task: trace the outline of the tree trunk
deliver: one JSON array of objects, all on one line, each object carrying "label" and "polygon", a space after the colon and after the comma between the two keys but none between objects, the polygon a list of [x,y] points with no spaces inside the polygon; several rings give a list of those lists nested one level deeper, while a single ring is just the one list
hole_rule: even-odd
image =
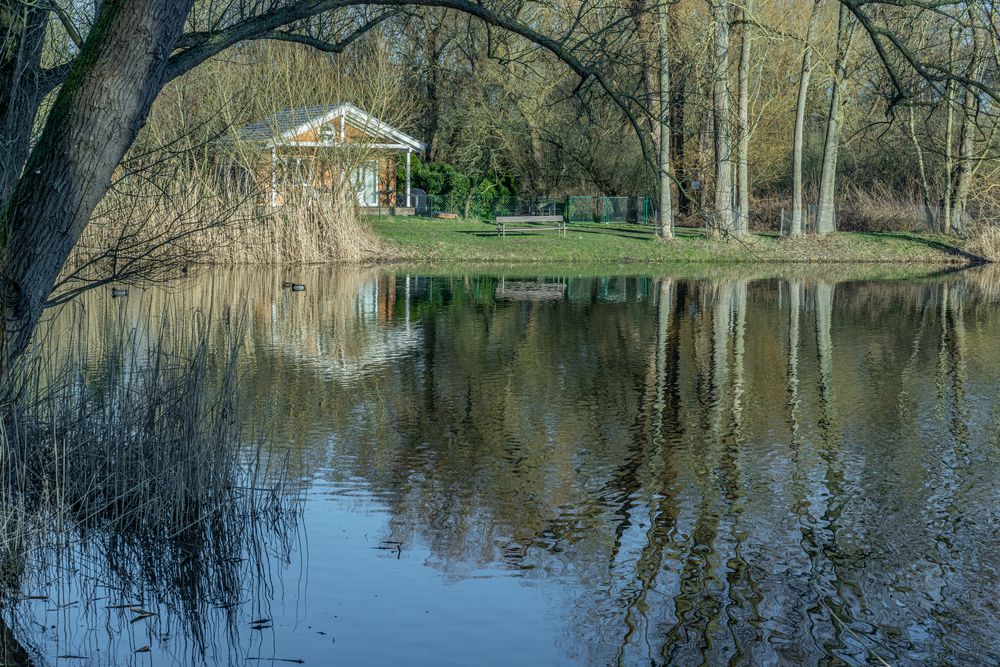
[{"label": "tree trunk", "polygon": [[973,152],[975,135],[977,130],[975,116],[976,95],[970,88],[966,87],[959,136],[959,153],[955,171],[953,197],[951,211],[950,230],[956,234],[964,234],[966,230],[968,200],[971,190],[973,171]]},{"label": "tree trunk", "polygon": [[728,76],[729,64],[729,29],[728,2],[721,0],[713,0],[711,5],[714,28],[714,63],[712,94],[714,126],[714,135],[715,189],[713,219],[709,234],[715,236],[721,231],[732,232],[734,228],[732,171],[733,165]]},{"label": "tree trunk", "polygon": [[438,48],[438,40],[442,26],[440,22],[428,31],[428,22],[425,17],[424,23],[425,32],[423,53],[426,67],[425,82],[426,105],[424,123],[428,160],[433,161],[438,158],[437,136],[439,125],[440,106],[439,95],[439,87],[440,69],[438,65],[438,59],[440,55]]},{"label": "tree trunk", "polygon": [[814,38],[815,25],[819,14],[820,0],[813,3],[807,26],[805,45],[800,73],[795,121],[793,135],[793,152],[792,167],[793,173],[791,222],[787,233],[790,237],[799,237],[804,233],[803,216],[803,151],[805,119],[809,85],[812,73],[812,42]]},{"label": "tree trunk", "polygon": [[750,22],[750,0],[744,0],[742,11],[742,34],[738,80],[738,115],[739,121],[737,189],[738,193],[738,207],[734,234],[739,238],[749,233],[749,163],[748,158],[750,129],[749,124],[749,102],[751,31]]},{"label": "tree trunk", "polygon": [[0,375],[7,370],[11,361],[25,349],[63,264],[82,232],[96,206],[109,187],[113,173],[144,122],[153,101],[165,82],[165,64],[183,28],[185,18],[194,0],[149,0],[131,3],[104,3],[54,102],[39,140],[32,150],[23,173],[0,217],[0,227],[8,232],[3,249],[2,313],[4,325],[0,347]]},{"label": "tree trunk", "polygon": [[685,117],[686,92],[683,80],[679,83],[677,76],[671,75],[671,104],[669,121],[671,129],[671,162],[678,185],[678,212],[685,217],[691,214],[693,202],[690,191],[690,185],[686,172],[686,155],[684,131]]},{"label": "tree trunk", "polygon": [[10,9],[0,10],[0,202],[6,201],[20,176],[28,155],[36,113],[47,90],[43,82],[44,75],[41,69],[41,57],[49,9],[25,3]]},{"label": "tree trunk", "polygon": [[471,208],[472,201],[474,196],[474,189],[470,187],[464,205],[464,210],[463,219],[468,220],[470,216]]},{"label": "tree trunk", "polygon": [[[956,85],[954,79],[949,78],[945,86],[944,102],[947,106],[945,128],[945,140],[943,173],[944,179],[941,206],[941,231],[946,234],[950,232],[952,220],[952,203],[954,183],[954,162],[953,147],[955,107],[955,95]],[[956,40],[956,31],[949,26],[948,35],[948,63],[955,62]]]},{"label": "tree trunk", "polygon": [[[952,199],[950,209],[950,217],[947,223],[954,234],[965,234],[968,218],[968,201],[971,190],[973,178],[978,167],[975,163],[974,151],[976,136],[979,130],[977,123],[980,103],[977,92],[969,84],[963,84],[964,91],[959,132],[958,158],[953,176]],[[980,53],[982,47],[973,28],[968,41],[971,48],[970,59],[970,68],[967,76],[973,81],[982,80],[985,73],[987,60]],[[974,25],[974,13],[971,4],[968,10],[970,22]]]},{"label": "tree trunk", "polygon": [[528,128],[531,151],[531,155],[533,174],[533,181],[531,185],[535,192],[547,195],[550,191],[548,182],[546,180],[546,173],[545,148],[542,139],[542,135],[537,123],[532,119],[526,117],[526,123]]},{"label": "tree trunk", "polygon": [[[709,189],[707,185],[712,181],[708,170],[712,167],[714,146],[713,148],[714,127],[713,114],[709,108],[710,104],[704,104],[699,114],[698,150],[696,160],[699,167],[697,177],[700,186],[697,192],[697,209],[704,214],[708,209],[708,195]],[[710,87],[702,90],[702,99],[710,101]],[[711,227],[711,221],[706,217],[706,231]]]},{"label": "tree trunk", "polygon": [[30,667],[34,664],[28,651],[17,639],[16,635],[3,619],[0,619],[0,665],[7,667]]},{"label": "tree trunk", "polygon": [[667,9],[664,5],[657,12],[659,86],[658,97],[659,103],[658,114],[659,137],[658,156],[658,202],[659,220],[658,231],[660,238],[673,238],[674,219],[670,154],[671,150],[670,109],[671,105],[669,63],[669,46],[668,42],[669,28]]},{"label": "tree trunk", "polygon": [[930,187],[927,176],[924,152],[916,133],[915,110],[911,104],[908,108],[908,122],[909,136],[914,148],[917,160],[921,191],[924,222],[931,233],[937,231],[935,216],[931,204]]},{"label": "tree trunk", "polygon": [[825,144],[824,148],[817,209],[816,232],[820,235],[828,235],[836,230],[835,212],[836,188],[839,146],[843,107],[843,95],[847,80],[847,62],[855,31],[855,25],[847,8],[841,4],[838,28],[837,55],[832,85]]}]

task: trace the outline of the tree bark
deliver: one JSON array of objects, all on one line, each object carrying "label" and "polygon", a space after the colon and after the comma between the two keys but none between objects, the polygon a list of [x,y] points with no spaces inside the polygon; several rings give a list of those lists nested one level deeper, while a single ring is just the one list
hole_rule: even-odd
[{"label": "tree bark", "polygon": [[729,29],[728,2],[721,0],[713,0],[711,5],[714,28],[714,66],[712,92],[714,127],[715,187],[713,223],[710,227],[710,234],[714,236],[723,231],[732,232],[734,228],[732,171],[733,167],[731,122],[730,113],[728,76],[729,64]]},{"label": "tree bark", "polygon": [[951,232],[952,216],[952,204],[954,184],[954,163],[953,144],[955,108],[954,99],[955,83],[950,80],[946,83],[945,102],[947,106],[945,127],[944,172],[944,179],[942,199],[942,232],[947,233]]},{"label": "tree bark", "polygon": [[[711,105],[706,104],[700,113],[700,122],[697,160],[699,165],[699,172],[700,188],[698,192],[698,208],[703,212],[708,210],[708,196],[709,168],[714,168],[714,114],[712,109],[707,108]],[[707,100],[711,99],[711,87],[706,85],[702,91],[703,99]],[[706,219],[706,229],[711,231],[711,220]]]},{"label": "tree bark", "polygon": [[931,233],[937,231],[935,216],[931,204],[930,185],[927,177],[926,164],[924,152],[916,133],[916,124],[914,108],[911,104],[908,108],[908,127],[910,140],[914,148],[917,161],[921,190],[923,213],[925,224]]},{"label": "tree bark", "polygon": [[816,0],[813,4],[806,30],[805,45],[800,73],[795,121],[793,135],[793,146],[792,167],[793,173],[791,222],[787,233],[790,237],[799,237],[804,233],[803,216],[803,154],[805,119],[809,85],[812,73],[812,43],[821,0]]},{"label": "tree bark", "polygon": [[745,236],[749,231],[749,140],[750,136],[749,117],[750,54],[751,44],[750,7],[751,0],[744,0],[742,8],[742,36],[740,54],[738,81],[738,119],[739,125],[738,150],[738,173],[737,177],[738,207],[735,224],[734,235],[738,237]]},{"label": "tree bark", "polygon": [[[954,183],[954,161],[953,148],[955,109],[955,95],[956,85],[954,79],[949,79],[945,85],[944,102],[947,106],[946,111],[943,164],[944,178],[941,206],[941,231],[946,234],[950,232],[952,220],[952,202]],[[949,27],[948,34],[948,62],[954,62],[957,35],[954,28]]]},{"label": "tree bark", "polygon": [[0,11],[0,202],[6,201],[18,179],[28,156],[32,131],[37,111],[48,89],[41,66],[41,58],[49,9],[25,3]]},{"label": "tree bark", "polygon": [[437,160],[439,151],[437,137],[439,125],[440,108],[439,91],[440,68],[438,62],[440,55],[438,47],[438,41],[442,24],[438,23],[427,31],[428,22],[426,16],[423,22],[425,28],[424,49],[424,55],[426,71],[425,78],[425,86],[426,104],[424,124],[428,158],[432,161]]},{"label": "tree bark", "polygon": [[847,82],[847,62],[855,33],[854,24],[848,9],[841,4],[838,27],[837,54],[832,85],[826,136],[824,148],[817,210],[816,231],[818,235],[827,235],[836,231],[835,208],[837,171],[841,125],[842,121],[844,88]]},{"label": "tree bark", "polygon": [[658,96],[659,103],[658,110],[659,143],[658,148],[658,204],[659,218],[658,233],[660,237],[665,239],[673,237],[674,219],[670,155],[671,147],[670,113],[671,101],[669,63],[669,22],[666,5],[657,10],[657,20],[659,85]]},{"label": "tree bark", "polygon": [[531,187],[537,192],[541,194],[548,194],[550,191],[549,184],[546,178],[546,170],[545,149],[540,129],[534,119],[526,116],[525,121],[528,129],[531,152],[531,156],[533,175]]},{"label": "tree bark", "polygon": [[966,87],[959,134],[959,152],[954,177],[953,199],[951,209],[950,231],[956,234],[965,234],[968,214],[967,208],[973,177],[973,161],[974,141],[977,130],[975,118],[977,101],[975,94],[970,88]]},{"label": "tree bark", "polygon": [[10,628],[4,620],[0,617],[0,665],[7,667],[32,667],[34,663],[28,651],[18,640],[12,628]]},{"label": "tree bark", "polygon": [[683,216],[691,215],[693,201],[690,192],[690,184],[686,171],[686,154],[684,128],[685,120],[686,88],[684,80],[678,81],[678,77],[671,73],[671,94],[670,117],[669,121],[671,129],[671,164],[676,178],[678,198],[677,204],[679,213]]},{"label": "tree bark", "polygon": [[40,318],[47,297],[72,248],[109,185],[113,173],[147,117],[152,102],[165,81],[165,66],[194,0],[147,0],[143,2],[102,4],[94,24],[57,95],[40,136],[29,157],[24,172],[0,215],[0,228],[7,230],[3,251],[2,315],[4,323],[0,350],[0,375],[25,348]]}]

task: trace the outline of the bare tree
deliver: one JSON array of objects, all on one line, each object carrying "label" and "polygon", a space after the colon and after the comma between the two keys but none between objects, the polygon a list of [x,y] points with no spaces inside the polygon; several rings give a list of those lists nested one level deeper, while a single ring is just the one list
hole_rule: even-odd
[{"label": "bare tree", "polygon": [[658,233],[661,238],[673,238],[674,210],[672,191],[670,110],[671,104],[669,33],[669,19],[667,5],[660,5],[656,16],[657,26],[658,62],[659,138],[657,165],[657,185],[659,220]]},{"label": "bare tree", "polygon": [[750,128],[749,117],[751,34],[752,26],[750,20],[752,0],[744,0],[741,10],[742,16],[742,24],[738,81],[738,176],[737,181],[738,205],[734,235],[738,237],[746,235],[749,231],[750,186],[749,167],[749,150]]},{"label": "bare tree", "polygon": [[730,31],[729,12],[729,3],[724,0],[712,0],[711,5],[712,22],[714,35],[712,81],[712,103],[714,127],[714,139],[715,191],[710,234],[715,235],[722,231],[729,233],[734,232],[733,189],[733,146],[730,113],[728,72],[730,57],[729,35]]},{"label": "bare tree", "polygon": [[803,149],[805,129],[805,120],[809,86],[813,68],[812,62],[814,33],[822,0],[814,0],[810,13],[803,48],[802,64],[800,69],[793,141],[792,172],[792,204],[790,226],[787,232],[790,237],[799,237],[804,233],[803,216]]},{"label": "bare tree", "polygon": [[847,84],[847,63],[854,39],[856,23],[847,8],[842,5],[840,9],[837,37],[837,52],[831,86],[830,101],[823,155],[819,194],[817,209],[816,233],[820,235],[830,234],[835,231],[835,200],[838,160],[844,100],[844,89]]}]

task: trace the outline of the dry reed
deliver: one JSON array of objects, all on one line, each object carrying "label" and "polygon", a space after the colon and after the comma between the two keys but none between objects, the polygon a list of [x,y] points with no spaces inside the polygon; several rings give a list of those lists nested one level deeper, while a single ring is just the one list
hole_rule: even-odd
[{"label": "dry reed", "polygon": [[1000,226],[986,222],[981,222],[973,225],[969,232],[965,249],[970,253],[990,262],[1000,262]]},{"label": "dry reed", "polygon": [[0,419],[0,595],[14,611],[25,596],[69,585],[61,574],[53,580],[53,572],[76,560],[87,565],[74,570],[101,582],[111,581],[122,605],[151,597],[147,602],[187,610],[185,635],[196,644],[210,634],[203,626],[212,609],[236,604],[257,588],[268,586],[265,560],[287,551],[300,508],[279,464],[247,424],[239,372],[245,317],[213,318],[212,313],[186,313],[149,309],[138,315],[111,302],[99,318],[75,306],[52,337],[40,336],[31,355],[6,386]]},{"label": "dry reed", "polygon": [[144,196],[141,191],[112,197],[85,231],[68,265],[66,285],[102,280],[106,282],[162,281],[191,265],[204,264],[229,265],[290,265],[332,263],[365,263],[399,254],[364,222],[348,191],[303,194],[279,207],[259,204],[254,196],[234,200],[203,184],[174,187],[172,192]]},{"label": "dry reed", "polygon": [[393,256],[392,248],[363,222],[357,208],[345,193],[328,193],[322,196],[301,196],[273,211],[265,210],[253,217],[232,225],[220,226],[207,231],[198,239],[204,246],[203,256],[209,263],[234,265],[247,264],[287,265],[333,263],[366,263]]}]

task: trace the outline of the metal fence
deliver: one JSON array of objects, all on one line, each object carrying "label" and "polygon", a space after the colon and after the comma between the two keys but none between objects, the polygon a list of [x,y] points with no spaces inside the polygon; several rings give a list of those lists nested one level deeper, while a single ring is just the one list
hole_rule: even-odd
[{"label": "metal fence", "polygon": [[646,197],[624,197],[616,196],[612,197],[596,196],[572,196],[567,198],[567,222],[573,223],[626,224],[638,224],[645,225],[654,223],[654,216],[650,200]]},{"label": "metal fence", "polygon": [[644,197],[613,197],[591,196],[549,197],[523,197],[499,195],[477,195],[469,199],[453,195],[425,195],[421,194],[412,201],[418,215],[436,216],[449,215],[491,222],[498,216],[561,215],[570,223],[625,224],[655,224],[655,216],[650,198]]},{"label": "metal fence", "polygon": [[490,198],[482,198],[478,203],[475,217],[485,221],[492,221],[498,216],[527,216],[542,215],[551,216],[560,215],[565,216],[566,198],[536,197],[521,197],[501,196]]}]

